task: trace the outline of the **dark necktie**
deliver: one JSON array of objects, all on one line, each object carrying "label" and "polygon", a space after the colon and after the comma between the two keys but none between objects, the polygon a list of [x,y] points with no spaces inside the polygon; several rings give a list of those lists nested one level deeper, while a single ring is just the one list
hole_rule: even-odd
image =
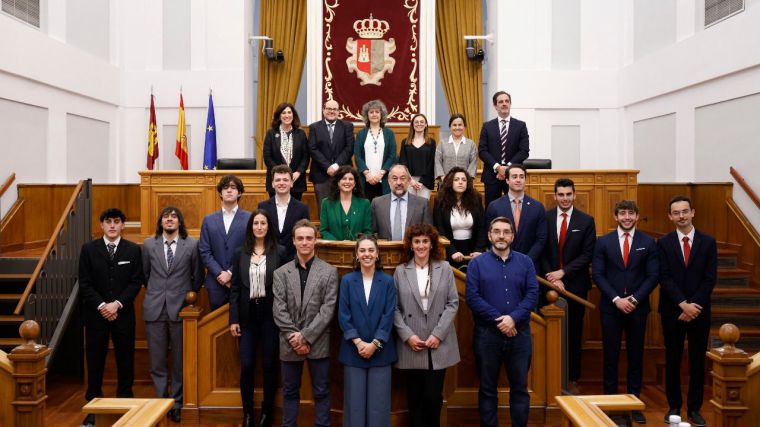
[{"label": "dark necktie", "polygon": [[687,267],[688,265],[690,256],[691,248],[690,244],[689,243],[689,238],[688,236],[684,236],[682,240],[683,242],[683,250],[684,262]]},{"label": "dark necktie", "polygon": [[113,260],[115,255],[115,250],[116,246],[114,243],[110,243],[107,245],[108,253],[110,260]]},{"label": "dark necktie", "polygon": [[506,165],[507,159],[507,134],[508,132],[507,121],[502,119],[501,122],[500,138],[501,146],[501,163]]},{"label": "dark necktie", "polygon": [[624,266],[627,267],[630,249],[629,238],[629,234],[627,231],[624,235],[623,254],[623,258]]},{"label": "dark necktie", "polygon": [[567,231],[567,213],[564,212],[561,214],[563,218],[560,229],[559,240],[558,245],[559,243],[559,263],[560,269],[563,268],[563,249],[565,242]]},{"label": "dark necktie", "polygon": [[167,270],[171,270],[173,264],[174,258],[174,254],[171,245],[175,242],[173,241],[166,241],[165,243],[167,247],[167,252],[166,256],[167,260]]}]

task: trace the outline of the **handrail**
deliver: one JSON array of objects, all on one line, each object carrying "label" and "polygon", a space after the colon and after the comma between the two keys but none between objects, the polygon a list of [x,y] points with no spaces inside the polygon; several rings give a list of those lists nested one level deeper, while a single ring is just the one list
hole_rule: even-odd
[{"label": "handrail", "polygon": [[760,198],[752,189],[740,173],[734,168],[730,166],[730,173],[734,178],[742,189],[744,190],[753,202],[755,203],[756,207],[760,208]]},{"label": "handrail", "polygon": [[80,180],[73,192],[56,226],[53,230],[50,238],[40,258],[14,311],[14,315],[20,315],[26,302],[34,287],[34,285],[41,272],[46,260],[52,249],[65,223],[67,217],[73,207],[77,197],[84,187],[84,181]]},{"label": "handrail", "polygon": [[0,187],[0,197],[5,193],[14,181],[16,176],[15,172],[12,172],[2,185],[2,187]]},{"label": "handrail", "polygon": [[560,288],[543,278],[539,276],[535,276],[539,283],[550,288],[576,302],[588,308],[593,309],[597,307],[592,303],[587,300],[580,297],[569,291],[560,289]]}]

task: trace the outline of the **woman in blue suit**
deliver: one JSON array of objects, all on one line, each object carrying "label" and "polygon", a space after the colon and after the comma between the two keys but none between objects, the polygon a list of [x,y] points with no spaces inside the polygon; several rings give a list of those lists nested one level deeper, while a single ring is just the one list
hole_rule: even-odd
[{"label": "woman in blue suit", "polygon": [[370,201],[375,197],[390,193],[390,189],[387,179],[387,173],[392,165],[396,164],[397,154],[395,135],[391,130],[385,127],[388,114],[386,106],[379,100],[371,100],[362,106],[362,116],[366,127],[359,131],[356,137],[354,151],[356,163],[365,195]]},{"label": "woman in blue suit", "polygon": [[340,289],[338,319],[343,333],[339,354],[339,360],[344,366],[344,413],[343,426],[348,427],[390,427],[391,366],[397,359],[395,343],[392,333],[396,302],[396,290],[393,278],[381,271],[377,241],[372,235],[359,235],[356,242],[355,271],[345,275],[341,282]]}]

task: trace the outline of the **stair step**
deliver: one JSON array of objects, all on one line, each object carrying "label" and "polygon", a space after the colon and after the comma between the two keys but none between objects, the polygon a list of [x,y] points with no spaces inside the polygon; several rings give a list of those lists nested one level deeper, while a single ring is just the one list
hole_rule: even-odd
[{"label": "stair step", "polygon": [[[760,312],[757,307],[722,307],[713,305],[711,308],[712,316],[740,316],[744,315],[755,316],[759,316]],[[732,321],[728,323],[736,323]]]},{"label": "stair step", "polygon": [[32,276],[31,272],[30,274],[22,273],[2,273],[4,274],[0,274],[0,281],[11,281],[24,280],[28,281]]},{"label": "stair step", "polygon": [[4,273],[14,273],[31,274],[34,270],[40,257],[0,257],[0,270]]},{"label": "stair step", "polygon": [[0,323],[20,323],[24,321],[24,316],[22,315],[0,315]]},{"label": "stair step", "polygon": [[[760,336],[741,336],[739,340],[736,344],[736,347],[746,352],[751,354],[760,351]],[[718,336],[712,335],[711,334],[710,339],[711,348],[721,347],[723,343]]]},{"label": "stair step", "polygon": [[745,269],[734,267],[729,268],[718,268],[718,275],[720,276],[741,277],[746,276],[750,276],[751,272]]},{"label": "stair step", "polygon": [[712,313],[711,322],[711,327],[715,329],[720,328],[723,324],[730,323],[735,324],[743,333],[745,329],[752,328],[760,328],[760,314],[756,311],[752,313],[736,313],[720,314]]},{"label": "stair step", "polygon": [[20,338],[0,338],[0,347],[15,347],[24,343],[23,339],[19,337]]},{"label": "stair step", "polygon": [[[713,307],[728,308],[752,308],[756,310],[760,305],[760,295],[754,294],[720,293],[716,292],[718,291],[733,290],[731,289],[715,289],[711,301]],[[746,289],[745,292],[751,289]]]},{"label": "stair step", "polygon": [[22,294],[0,294],[0,301],[17,301],[21,299]]}]

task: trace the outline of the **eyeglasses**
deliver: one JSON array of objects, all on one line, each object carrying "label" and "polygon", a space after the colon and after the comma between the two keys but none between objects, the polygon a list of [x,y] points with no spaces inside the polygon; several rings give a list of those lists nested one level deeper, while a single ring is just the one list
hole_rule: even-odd
[{"label": "eyeglasses", "polygon": [[326,107],[323,109],[326,111],[339,111],[339,109],[338,108]]}]

